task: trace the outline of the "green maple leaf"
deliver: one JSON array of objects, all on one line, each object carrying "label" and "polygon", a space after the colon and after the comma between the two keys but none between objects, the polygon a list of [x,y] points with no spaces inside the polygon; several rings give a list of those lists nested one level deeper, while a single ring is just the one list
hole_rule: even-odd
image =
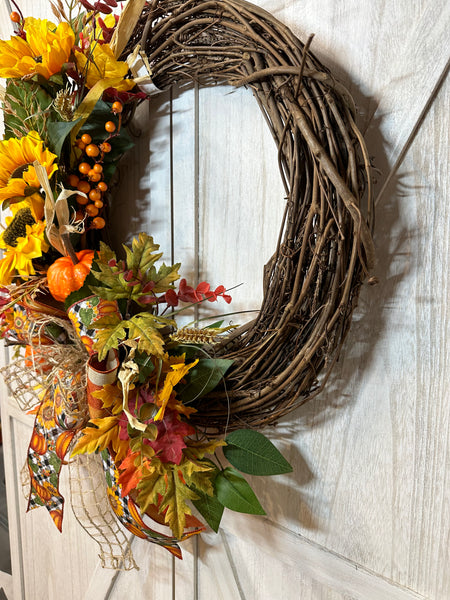
[{"label": "green maple leaf", "polygon": [[132,240],[132,250],[125,246],[124,247],[126,254],[126,260],[128,268],[136,274],[140,271],[145,274],[154,264],[158,260],[163,256],[163,253],[154,254],[154,251],[159,249],[159,245],[154,243],[153,238],[145,233],[140,233],[138,237]]},{"label": "green maple leaf", "polygon": [[172,266],[167,266],[163,263],[157,272],[154,266],[150,269],[148,276],[148,280],[155,282],[155,286],[152,291],[156,293],[162,293],[166,291],[172,287],[171,285],[174,281],[178,280],[180,276],[178,272],[179,268],[181,267],[181,263],[178,263]]},{"label": "green maple leaf", "polygon": [[99,360],[103,360],[107,355],[110,349],[117,349],[119,345],[126,337],[126,321],[121,320],[120,316],[116,314],[110,314],[95,321],[92,325],[95,327],[97,340],[94,344],[94,349],[98,352]]},{"label": "green maple leaf", "polygon": [[164,339],[158,329],[168,326],[173,326],[175,321],[147,313],[139,313],[127,320],[122,320],[118,314],[111,314],[96,320],[92,323],[92,327],[96,329],[96,341],[93,348],[99,353],[99,360],[103,360],[107,355],[110,349],[117,349],[121,343],[127,340],[137,340],[137,349],[149,355],[154,355],[162,357],[164,353]]},{"label": "green maple leaf", "polygon": [[192,514],[190,506],[186,503],[199,499],[192,486],[211,497],[213,493],[212,480],[215,476],[214,469],[209,463],[193,463],[185,458],[177,465],[170,463],[163,463],[156,458],[152,458],[148,473],[144,475],[137,487],[139,491],[137,500],[143,512],[152,504],[157,504],[160,499],[159,511],[162,515],[166,511],[164,515],[165,521],[171,528],[175,537],[181,538],[186,524],[186,515]]},{"label": "green maple leaf", "polygon": [[146,353],[149,355],[154,355],[162,357],[164,353],[164,339],[157,329],[170,325],[174,325],[174,321],[148,313],[139,313],[124,323],[128,330],[130,339],[138,339],[138,350]]},{"label": "green maple leaf", "polygon": [[[102,244],[94,268],[94,275],[101,285],[90,287],[91,291],[98,296],[109,300],[126,298],[139,302],[140,297],[148,295],[141,289],[149,282],[154,282],[152,293],[161,293],[167,291],[173,282],[179,279],[178,269],[182,266],[178,264],[171,266],[163,265],[157,269],[154,265],[164,254],[155,252],[160,246],[155,244],[152,237],[144,233],[140,233],[138,237],[133,239],[132,248],[124,247],[126,254],[126,268],[122,261],[117,262],[116,255],[106,244]],[[115,261],[110,265],[111,260]]]},{"label": "green maple leaf", "polygon": [[[145,475],[141,480],[137,486],[139,493],[137,499],[139,505],[142,512],[146,512],[150,505],[154,504],[158,504],[158,495],[164,495],[166,491],[166,484],[165,471],[157,468],[155,470]],[[155,460],[154,462],[159,462]]]},{"label": "green maple leaf", "polygon": [[162,511],[168,509],[165,515],[165,519],[174,533],[175,537],[180,538],[184,531],[186,520],[186,514],[192,514],[191,508],[187,505],[187,501],[198,499],[198,495],[186,485],[183,475],[183,471],[181,466],[172,465],[171,476],[168,477],[168,488],[166,493],[163,498],[160,509]]},{"label": "green maple leaf", "polygon": [[97,260],[96,265],[97,270],[93,272],[93,276],[101,282],[101,286],[90,286],[91,291],[102,298],[110,300],[124,298],[130,298],[132,294],[132,289],[125,280],[123,274],[119,272],[117,267],[111,267],[98,261]]},{"label": "green maple leaf", "polygon": [[98,259],[101,263],[106,264],[111,260],[117,260],[116,254],[115,253],[108,245],[101,241],[100,244],[100,248],[98,252]]}]

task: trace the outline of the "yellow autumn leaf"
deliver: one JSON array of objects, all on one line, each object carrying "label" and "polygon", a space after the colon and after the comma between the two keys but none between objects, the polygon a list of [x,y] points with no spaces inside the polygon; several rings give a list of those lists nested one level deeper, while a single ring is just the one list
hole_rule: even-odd
[{"label": "yellow autumn leaf", "polygon": [[171,528],[173,533],[177,538],[181,538],[186,524],[186,515],[191,515],[192,511],[186,503],[189,500],[194,500],[198,499],[198,495],[187,486],[183,476],[183,472],[181,468],[173,465],[168,481],[168,488],[160,507],[160,511],[168,510],[165,514],[165,519]]},{"label": "yellow autumn leaf", "polygon": [[194,460],[203,459],[205,455],[213,455],[218,447],[227,446],[226,442],[223,440],[212,440],[200,441],[188,438],[186,439],[187,448],[184,449],[184,453],[190,460]]},{"label": "yellow autumn leaf", "polygon": [[162,390],[157,395],[156,403],[160,408],[160,409],[154,418],[155,421],[162,420],[164,416],[165,409],[170,399],[173,392],[173,388],[179,383],[188,372],[192,368],[198,363],[198,359],[192,363],[188,365],[181,363],[171,365],[171,370],[166,375]]},{"label": "yellow autumn leaf", "polygon": [[107,384],[99,389],[92,392],[91,393],[93,397],[102,401],[103,408],[107,409],[111,409],[112,415],[116,415],[122,413],[122,393],[120,389],[114,384]]},{"label": "yellow autumn leaf", "polygon": [[120,462],[126,456],[128,449],[128,441],[119,439],[119,418],[116,416],[93,419],[89,422],[87,427],[82,430],[82,434],[72,451],[72,456],[85,453],[93,453],[97,451],[101,451],[110,447],[116,454],[115,461]]}]

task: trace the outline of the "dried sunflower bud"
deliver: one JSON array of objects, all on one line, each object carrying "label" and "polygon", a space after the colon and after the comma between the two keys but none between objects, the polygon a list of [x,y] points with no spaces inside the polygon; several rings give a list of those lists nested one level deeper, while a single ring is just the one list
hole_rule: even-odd
[{"label": "dried sunflower bud", "polygon": [[26,226],[35,224],[35,220],[31,212],[30,208],[26,207],[18,211],[9,225],[5,230],[3,234],[3,240],[5,244],[11,247],[17,246],[17,238],[26,236]]}]

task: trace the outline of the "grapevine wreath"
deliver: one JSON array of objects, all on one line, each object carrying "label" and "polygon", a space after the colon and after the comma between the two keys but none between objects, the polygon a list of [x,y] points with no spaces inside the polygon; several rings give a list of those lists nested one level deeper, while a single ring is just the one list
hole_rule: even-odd
[{"label": "grapevine wreath", "polygon": [[[178,542],[206,527],[191,511],[191,506],[217,532],[224,508],[256,514],[265,513],[242,473],[269,475],[291,471],[290,465],[259,431],[321,391],[347,332],[360,287],[373,263],[370,166],[365,145],[354,121],[355,109],[349,93],[290,31],[267,12],[242,0],[127,0],[54,0],[51,5],[58,23],[23,16],[15,2],[15,36],[0,43],[0,76],[7,80],[1,95],[6,135],[0,143],[0,198],[6,217],[0,244],[4,251],[0,266],[2,338],[19,349],[3,374],[20,406],[36,415],[26,466],[29,484],[29,510],[45,505],[59,530],[62,526],[64,499],[59,490],[60,468],[69,465],[71,505],[78,521],[99,543],[104,564],[122,569],[135,566],[128,543],[119,525],[181,557]],[[188,82],[245,86],[253,92],[276,143],[286,202],[278,243],[264,271],[264,299],[256,319],[236,329],[220,321],[208,326],[177,327],[177,316],[197,302],[231,302],[226,288],[203,282],[191,285],[179,275],[180,264],[166,265],[152,237],[142,232],[129,247],[113,249],[107,244],[108,216],[119,158],[133,145],[127,129],[137,105],[148,100],[151,85],[163,89]]]}]

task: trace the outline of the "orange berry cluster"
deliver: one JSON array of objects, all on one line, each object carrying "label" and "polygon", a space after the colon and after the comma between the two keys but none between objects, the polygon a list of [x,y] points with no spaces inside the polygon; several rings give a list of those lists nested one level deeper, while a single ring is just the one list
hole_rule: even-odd
[{"label": "orange berry cluster", "polygon": [[[104,206],[103,194],[107,191],[108,187],[105,181],[103,181],[103,168],[102,163],[105,155],[112,151],[111,144],[107,141],[113,137],[117,127],[113,121],[107,121],[104,126],[106,131],[109,135],[106,140],[98,145],[93,143],[90,135],[86,133],[82,135],[80,139],[76,140],[76,145],[88,158],[82,157],[81,161],[78,166],[78,173],[69,175],[67,184],[86,195],[77,195],[76,199],[79,206],[77,213],[77,218],[81,220],[86,215],[92,219],[90,228],[101,229],[105,227],[106,223],[104,218],[100,216]],[[115,102],[112,106],[112,112],[119,115],[119,130],[121,122],[120,114],[123,109],[123,105],[119,102]],[[87,161],[94,160],[94,164]]]}]

